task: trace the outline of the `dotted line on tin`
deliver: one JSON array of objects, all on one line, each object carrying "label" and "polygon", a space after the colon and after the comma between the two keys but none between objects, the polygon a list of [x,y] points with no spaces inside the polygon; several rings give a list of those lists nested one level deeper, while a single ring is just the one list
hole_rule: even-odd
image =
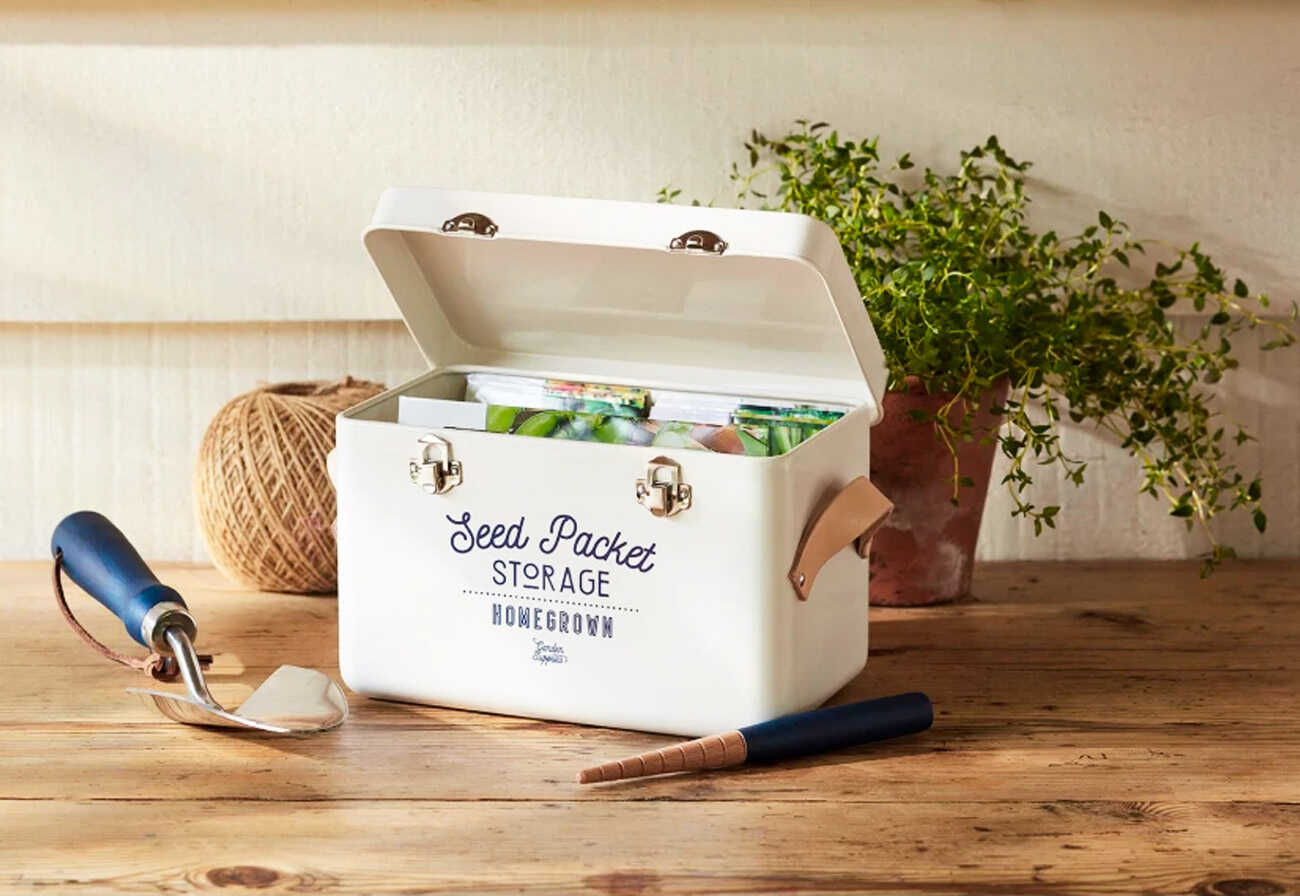
[{"label": "dotted line on tin", "polygon": [[623,607],[547,598],[530,595],[522,595],[498,592],[482,591],[464,588],[461,593],[468,595],[475,595],[523,600],[535,602],[541,602],[600,610],[614,610],[635,613],[641,612],[638,608]]}]

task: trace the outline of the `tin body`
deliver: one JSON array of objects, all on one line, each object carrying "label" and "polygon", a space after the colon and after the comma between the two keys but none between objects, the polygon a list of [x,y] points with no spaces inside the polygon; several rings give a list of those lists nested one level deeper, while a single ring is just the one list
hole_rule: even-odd
[{"label": "tin body", "polygon": [[[809,600],[801,600],[787,577],[800,538],[817,508],[868,467],[870,427],[879,415],[872,378],[884,376],[874,337],[833,239],[802,218],[767,245],[761,235],[790,216],[732,212],[701,215],[711,237],[731,223],[724,250],[689,234],[690,210],[628,204],[399,190],[383,202],[366,240],[433,370],[339,415],[330,466],[338,497],[340,669],[349,688],[372,697],[691,736],[741,726],[820,704],[862,670],[867,658],[868,575],[865,562],[851,550],[839,551],[822,567]],[[463,394],[464,374],[478,370],[843,404],[849,413],[783,456],[750,457],[691,450],[552,440],[456,429],[433,430],[396,423],[399,395],[453,398]],[[628,229],[596,243],[589,234],[609,231],[591,216],[627,221]],[[661,307],[625,301],[622,288],[654,291]],[[798,286],[788,302],[819,302],[815,313],[779,305],[781,290]],[[550,208],[562,222],[539,236],[537,221]],[[531,220],[533,229],[509,243],[513,219]],[[541,310],[528,271],[549,283]],[[450,209],[478,215],[462,231]],[[678,237],[693,246],[681,254],[667,247]],[[662,272],[659,283],[645,283],[645,272]],[[573,337],[603,333],[599,344]],[[663,329],[638,330],[647,318]]]}]

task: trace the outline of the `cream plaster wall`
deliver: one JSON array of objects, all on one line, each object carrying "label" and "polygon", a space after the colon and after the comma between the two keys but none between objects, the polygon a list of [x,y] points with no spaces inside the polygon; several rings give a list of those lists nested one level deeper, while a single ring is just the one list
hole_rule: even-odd
[{"label": "cream plaster wall", "polygon": [[[668,180],[701,197],[724,196],[721,176],[750,126],[775,130],[801,114],[830,119],[846,131],[884,134],[883,147],[940,164],[993,131],[1016,153],[1033,159],[1039,222],[1062,227],[1090,219],[1100,205],[1129,220],[1139,233],[1198,240],[1253,284],[1288,299],[1300,294],[1300,6],[1288,3],[883,2],[853,3],[586,3],[416,2],[305,4],[283,1],[155,10],[145,3],[0,4],[0,416],[0,558],[43,556],[51,524],[65,510],[92,505],[122,519],[152,557],[202,559],[189,514],[188,470],[202,426],[223,400],[260,380],[349,373],[396,380],[421,366],[357,240],[379,192],[390,184],[418,184],[646,199]],[[1063,532],[1035,542],[992,501],[981,550],[984,557],[1180,556],[1199,549],[1150,502],[1133,498],[1134,475],[1113,446],[1073,432],[1070,440],[1094,459],[1091,487],[1061,495]],[[1259,427],[1268,496],[1270,535],[1240,539],[1249,552],[1299,553],[1300,360],[1245,351],[1243,372],[1227,384],[1234,411]]]}]

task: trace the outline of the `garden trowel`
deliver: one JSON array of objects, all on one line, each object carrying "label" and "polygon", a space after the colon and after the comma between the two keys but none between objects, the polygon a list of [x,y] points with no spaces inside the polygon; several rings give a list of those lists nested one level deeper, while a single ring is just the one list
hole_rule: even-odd
[{"label": "garden trowel", "polygon": [[55,529],[51,545],[56,565],[56,589],[59,569],[118,617],[134,640],[161,655],[168,655],[186,686],[186,694],[139,688],[128,688],[171,719],[188,724],[249,729],[288,734],[324,731],[340,725],[347,717],[347,701],[340,687],[328,676],[316,670],[286,665],[277,669],[233,712],[222,707],[209,692],[194,644],[198,627],[178,591],[160,583],[121,531],[102,514],[83,510],[65,517]]}]

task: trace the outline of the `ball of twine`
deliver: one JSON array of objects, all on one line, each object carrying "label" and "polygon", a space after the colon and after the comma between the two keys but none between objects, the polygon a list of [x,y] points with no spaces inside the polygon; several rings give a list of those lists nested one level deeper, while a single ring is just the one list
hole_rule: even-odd
[{"label": "ball of twine", "polygon": [[335,414],[382,391],[383,385],[348,378],[335,382],[295,382],[264,386],[234,399],[218,413],[202,438],[194,479],[197,515],[208,549],[217,567],[235,582],[262,590],[301,593],[322,593],[336,590],[335,494],[326,469],[326,458],[335,441]]}]

